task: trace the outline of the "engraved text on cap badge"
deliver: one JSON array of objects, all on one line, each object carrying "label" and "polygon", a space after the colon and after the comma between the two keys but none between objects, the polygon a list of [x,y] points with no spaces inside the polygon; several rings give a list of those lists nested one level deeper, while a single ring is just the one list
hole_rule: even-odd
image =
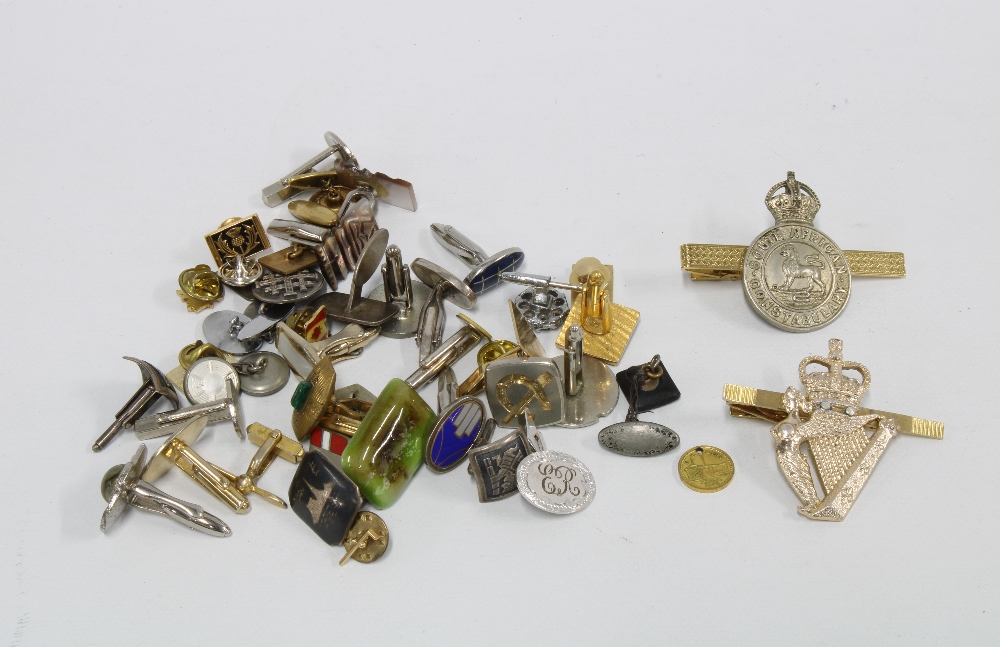
[{"label": "engraved text on cap badge", "polygon": [[[787,180],[772,187],[764,201],[775,218],[776,225],[759,235],[750,245],[744,258],[743,281],[746,296],[756,312],[777,327],[794,332],[815,330],[832,322],[846,305],[851,290],[851,271],[844,253],[834,241],[811,225],[820,207],[820,201],[809,187],[797,181],[790,171]],[[785,193],[775,193],[784,186]]]}]

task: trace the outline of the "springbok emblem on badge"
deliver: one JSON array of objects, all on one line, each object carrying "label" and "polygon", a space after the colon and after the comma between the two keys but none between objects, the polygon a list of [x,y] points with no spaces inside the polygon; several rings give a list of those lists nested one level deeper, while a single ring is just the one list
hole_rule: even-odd
[{"label": "springbok emblem on badge", "polygon": [[803,279],[807,281],[809,290],[816,286],[821,293],[826,291],[826,286],[822,279],[821,272],[824,266],[821,256],[817,254],[811,254],[806,257],[806,263],[802,263],[794,246],[786,245],[781,249],[780,256],[785,259],[782,264],[782,270],[784,281],[780,289],[786,291],[790,290],[796,280]]},{"label": "springbok emblem on badge", "polygon": [[[803,505],[797,509],[803,515],[816,520],[839,521],[844,519],[889,442],[899,432],[895,420],[876,412],[859,414],[860,402],[870,385],[871,377],[867,367],[855,362],[844,362],[842,353],[843,341],[832,338],[829,343],[829,357],[809,356],[799,364],[799,374],[806,394],[792,387],[786,389],[782,400],[787,417],[772,427],[778,465]],[[817,491],[809,461],[799,448],[807,443],[814,461],[824,493],[822,499]],[[813,364],[827,367],[826,371],[806,373],[806,368]],[[843,375],[844,370],[857,372],[862,380]],[[811,414],[805,422],[801,419],[803,414]]]}]

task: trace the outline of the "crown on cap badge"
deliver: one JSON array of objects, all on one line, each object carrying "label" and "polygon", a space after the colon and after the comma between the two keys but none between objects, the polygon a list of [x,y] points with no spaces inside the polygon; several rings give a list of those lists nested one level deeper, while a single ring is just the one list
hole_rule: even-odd
[{"label": "crown on cap badge", "polygon": [[[777,224],[798,223],[811,225],[821,205],[817,196],[808,186],[796,180],[794,172],[789,171],[786,180],[773,186],[765,197],[765,204],[774,217]],[[785,188],[785,193],[775,193],[781,188]]]},{"label": "crown on cap badge", "polygon": [[[845,407],[858,407],[871,382],[871,374],[865,366],[856,362],[845,362],[842,357],[843,341],[832,338],[829,342],[829,354],[826,358],[817,355],[805,358],[799,365],[799,375],[806,392],[807,399],[811,403],[826,401]],[[827,367],[828,371],[806,372],[807,367],[813,364]],[[861,380],[843,375],[844,370],[856,371],[862,376]]]}]

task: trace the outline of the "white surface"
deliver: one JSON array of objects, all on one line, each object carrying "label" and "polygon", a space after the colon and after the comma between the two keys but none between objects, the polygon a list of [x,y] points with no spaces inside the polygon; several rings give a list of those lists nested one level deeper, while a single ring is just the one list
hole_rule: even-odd
[{"label": "white surface", "polygon": [[[0,187],[4,196],[6,352],[0,371],[5,410],[0,483],[8,504],[0,530],[0,642],[13,645],[92,644],[563,644],[973,644],[999,641],[996,468],[1000,439],[987,414],[996,396],[996,181],[998,169],[997,4],[694,3],[687,7],[612,4],[411,6],[407,4],[52,4],[6,1],[0,9]],[[265,223],[288,212],[262,206],[259,190],[319,150],[327,128],[344,137],[366,167],[412,181],[420,204],[415,214],[385,206],[379,215],[408,260],[423,255],[459,273],[465,268],[431,239],[430,222],[452,223],[490,251],[517,244],[527,253],[526,271],[564,277],[577,258],[593,254],[615,266],[615,298],[643,315],[620,369],[660,353],[683,393],[681,401],[646,417],[677,429],[683,447],[658,459],[626,459],[601,449],[595,428],[547,431],[548,445],[582,459],[594,473],[599,494],[585,513],[549,516],[517,497],[483,506],[463,468],[441,476],[422,470],[386,518],[391,548],[378,564],[336,566],[343,550],[326,546],[292,514],[255,499],[250,515],[234,516],[179,473],[159,482],[169,492],[201,503],[232,524],[232,538],[215,540],[134,510],[103,537],[98,483],[106,468],[129,458],[137,444],[129,431],[96,456],[89,446],[138,384],[138,369],[119,357],[134,354],[169,371],[181,346],[201,337],[201,315],[187,313],[174,294],[178,272],[210,257],[201,237],[225,218],[258,212]],[[767,424],[730,418],[720,396],[726,381],[777,390],[797,384],[796,366],[803,356],[824,352],[828,337],[845,339],[845,356],[868,365],[875,379],[865,403],[946,422],[946,440],[895,439],[845,524],[813,523],[795,514],[796,499],[776,467]],[[846,249],[904,250],[909,275],[903,280],[857,279],[847,313],[823,331],[796,336],[770,327],[750,312],[736,283],[692,283],[678,269],[678,245],[688,242],[748,243],[772,222],[761,199],[791,169],[823,200],[816,224]],[[376,393],[390,377],[408,375],[417,359],[413,342],[388,339],[371,346],[362,360],[338,365],[338,383],[360,382]],[[734,457],[737,477],[721,494],[697,495],[678,482],[676,460],[694,444],[717,444]],[[245,467],[256,448],[216,425],[198,450],[230,469]],[[518,291],[510,285],[485,296],[472,316],[501,338],[511,334],[505,299]],[[270,399],[245,401],[247,418],[289,431],[291,385]],[[284,496],[294,467],[278,461],[259,484]],[[624,400],[607,421],[624,419]]]}]

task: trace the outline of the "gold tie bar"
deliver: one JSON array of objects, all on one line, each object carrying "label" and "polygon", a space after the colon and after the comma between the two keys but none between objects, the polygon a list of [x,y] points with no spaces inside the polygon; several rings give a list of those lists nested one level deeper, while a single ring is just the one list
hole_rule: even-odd
[{"label": "gold tie bar", "polygon": [[[681,245],[681,261],[683,270],[690,273],[692,280],[738,280],[742,278],[742,272],[747,245],[693,244]],[[906,277],[904,253],[894,252],[844,250],[851,274],[857,276],[892,278]]]}]

